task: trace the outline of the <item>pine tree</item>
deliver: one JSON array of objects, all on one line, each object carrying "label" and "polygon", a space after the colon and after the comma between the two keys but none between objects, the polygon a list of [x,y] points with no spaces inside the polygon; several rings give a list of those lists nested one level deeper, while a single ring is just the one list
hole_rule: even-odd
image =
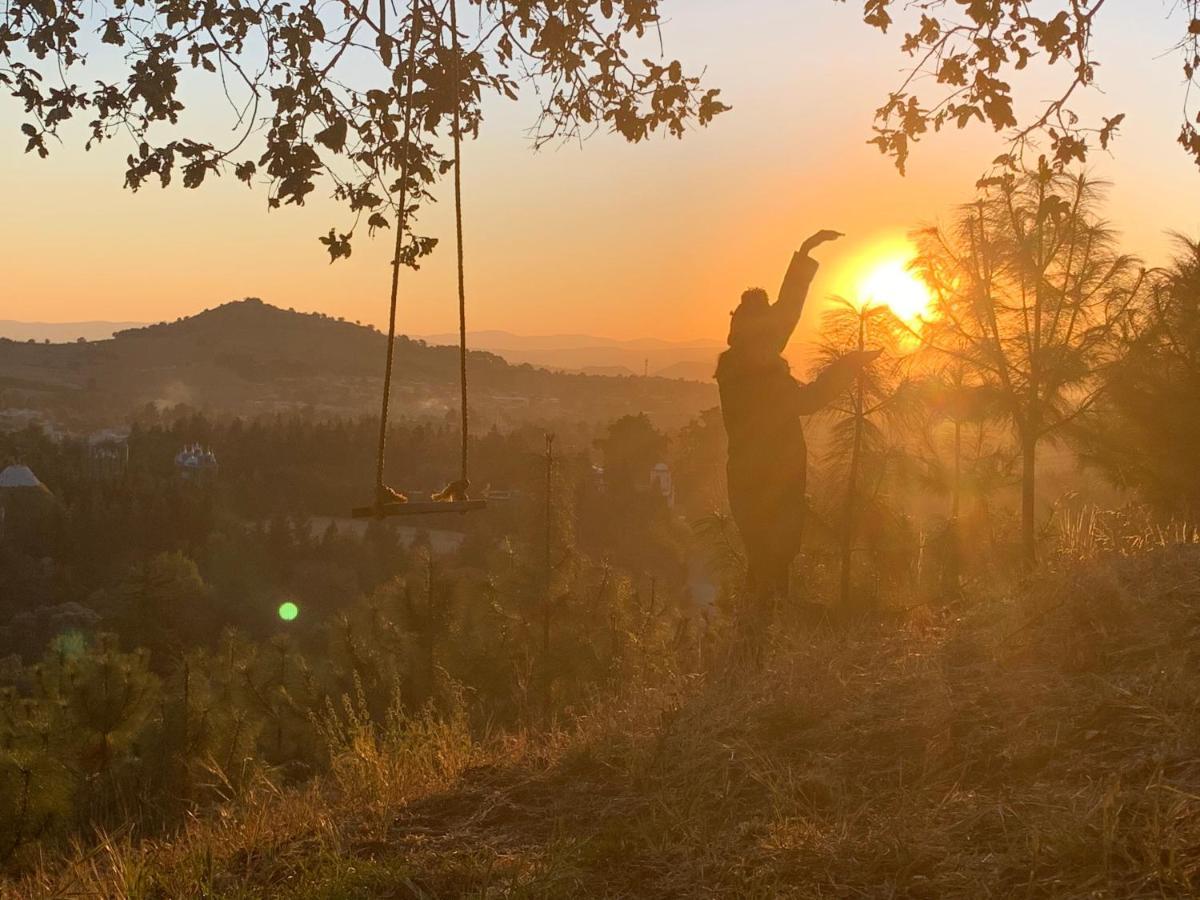
[{"label": "pine tree", "polygon": [[878,349],[883,354],[860,369],[851,387],[822,414],[832,422],[828,460],[838,474],[837,483],[845,485],[838,513],[839,595],[842,610],[850,607],[853,584],[853,560],[865,524],[878,525],[878,520],[890,514],[885,503],[885,485],[902,450],[892,426],[910,411],[911,396],[903,370],[902,337],[905,331],[889,306],[864,302],[861,306],[843,298],[834,298],[832,307],[825,314],[816,368],[823,369],[846,353]]},{"label": "pine tree", "polygon": [[947,359],[960,361],[994,391],[1020,449],[1022,553],[1026,566],[1034,565],[1037,555],[1036,458],[1041,444],[1061,437],[1072,422],[1092,409],[1105,391],[1105,373],[1120,356],[1122,336],[1135,320],[1149,285],[1137,260],[1118,251],[1115,233],[1098,215],[1103,186],[1082,175],[1074,176],[1050,168],[1043,159],[1038,168],[985,181],[975,202],[962,206],[952,229],[929,229],[919,235],[921,275],[934,292],[935,311],[921,335],[929,348]]}]

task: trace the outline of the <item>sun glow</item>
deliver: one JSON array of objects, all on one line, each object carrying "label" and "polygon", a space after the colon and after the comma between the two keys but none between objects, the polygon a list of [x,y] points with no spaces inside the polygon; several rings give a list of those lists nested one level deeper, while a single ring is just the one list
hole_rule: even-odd
[{"label": "sun glow", "polygon": [[913,323],[924,317],[929,311],[931,296],[927,285],[908,268],[909,259],[899,257],[880,262],[867,269],[859,284],[857,298],[860,302],[887,306],[903,321]]},{"label": "sun glow", "polygon": [[923,323],[936,315],[935,302],[929,287],[921,277],[910,268],[919,250],[905,234],[883,232],[865,235],[858,242],[847,241],[846,254],[839,260],[828,288],[832,295],[846,300],[857,306],[886,306],[915,333]]}]

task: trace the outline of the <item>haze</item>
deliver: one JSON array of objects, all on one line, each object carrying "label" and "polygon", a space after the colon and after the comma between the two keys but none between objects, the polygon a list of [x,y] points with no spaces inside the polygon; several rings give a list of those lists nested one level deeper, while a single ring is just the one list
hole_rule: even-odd
[{"label": "haze", "polygon": [[[530,102],[493,104],[482,139],[466,146],[465,179],[471,328],[526,333],[582,332],[621,338],[723,339],[736,295],[750,284],[776,291],[789,252],[815,227],[838,227],[850,237],[827,253],[814,297],[851,290],[866,258],[901,243],[910,227],[947,215],[954,204],[970,198],[975,180],[1003,144],[983,128],[932,137],[918,147],[905,179],[867,142],[873,110],[897,83],[902,62],[893,39],[864,28],[857,4],[762,2],[748,16],[717,0],[670,4],[663,31],[667,53],[699,67],[735,109],[683,141],[658,140],[636,147],[603,133],[582,144],[533,153],[525,132],[535,117]],[[168,320],[244,296],[380,325],[385,321],[388,240],[358,241],[353,258],[331,266],[316,237],[347,217],[317,191],[306,208],[267,212],[265,190],[249,190],[229,176],[201,191],[149,187],[135,195],[121,188],[122,141],[85,155],[76,141],[53,149],[49,161],[23,154],[23,136],[10,128],[0,142],[0,185],[11,206],[0,222],[5,282],[2,291],[4,318],[45,321]],[[1195,234],[1200,224],[1200,177],[1174,142],[1182,87],[1165,5],[1155,2],[1106,11],[1096,33],[1101,85],[1079,108],[1091,114],[1129,114],[1112,156],[1094,153],[1089,168],[1114,184],[1106,213],[1124,231],[1126,247],[1159,262],[1168,228]],[[448,203],[427,213],[418,227],[445,240],[419,273],[404,273],[401,332],[421,334],[455,329]],[[1051,92],[1032,79],[1017,90],[1027,109]],[[802,322],[802,335],[817,318],[811,306]]]}]

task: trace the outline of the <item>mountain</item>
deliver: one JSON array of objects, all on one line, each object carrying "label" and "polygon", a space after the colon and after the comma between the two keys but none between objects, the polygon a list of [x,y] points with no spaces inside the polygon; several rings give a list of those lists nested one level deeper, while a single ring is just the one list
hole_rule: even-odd
[{"label": "mountain", "polygon": [[110,339],[116,332],[141,326],[145,323],[131,322],[91,321],[60,323],[26,322],[11,320],[0,320],[0,338],[21,341],[32,340],[38,342],[49,341],[53,343],[76,341],[81,338],[88,341]]},{"label": "mountain", "polygon": [[714,353],[712,359],[693,361],[683,361],[675,363],[654,373],[657,377],[673,379],[708,382],[713,381],[716,364],[716,354]]},{"label": "mountain", "polygon": [[[379,408],[386,339],[379,331],[316,313],[298,313],[250,299],[229,303],[174,322],[120,330],[110,339],[78,343],[42,344],[0,339],[0,421],[34,411],[62,428],[102,427],[125,419],[130,411],[150,403],[162,406],[183,403],[210,411],[246,415],[298,410],[321,416],[370,414]],[[479,425],[558,420],[605,421],[630,412],[644,411],[666,425],[678,423],[718,402],[713,387],[659,378],[615,378],[547,371],[528,365],[513,365],[494,353],[473,349],[468,364],[473,415]],[[400,336],[396,345],[393,409],[395,415],[444,417],[458,409],[458,349]]]},{"label": "mountain", "polygon": [[[709,380],[717,355],[725,344],[713,340],[671,341],[654,338],[618,339],[579,334],[541,335],[519,335],[503,331],[481,331],[468,334],[468,346],[493,353],[514,364],[527,364],[565,371],[602,372],[613,374],[634,374],[655,373],[679,365],[689,366],[686,371],[694,373],[707,367],[708,375],[695,380]],[[429,344],[454,344],[459,339],[455,333],[424,336]],[[694,378],[694,375],[667,375],[672,378]]]},{"label": "mountain", "polygon": [[[502,349],[516,351],[559,350],[585,347],[636,350],[674,350],[719,347],[719,343],[709,339],[700,339],[692,341],[673,341],[655,338],[621,339],[581,334],[535,335],[521,335],[501,330],[482,330],[468,333],[468,342],[473,346],[483,349]],[[458,341],[458,333],[447,333],[421,336],[423,340],[435,344],[452,344]]]}]

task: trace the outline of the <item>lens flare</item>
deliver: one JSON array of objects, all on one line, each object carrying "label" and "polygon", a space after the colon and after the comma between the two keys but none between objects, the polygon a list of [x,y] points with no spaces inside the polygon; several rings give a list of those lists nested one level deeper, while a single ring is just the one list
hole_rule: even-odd
[{"label": "lens flare", "polygon": [[290,622],[296,619],[299,613],[299,607],[293,602],[289,601],[281,604],[278,609],[278,615],[281,620]]}]

